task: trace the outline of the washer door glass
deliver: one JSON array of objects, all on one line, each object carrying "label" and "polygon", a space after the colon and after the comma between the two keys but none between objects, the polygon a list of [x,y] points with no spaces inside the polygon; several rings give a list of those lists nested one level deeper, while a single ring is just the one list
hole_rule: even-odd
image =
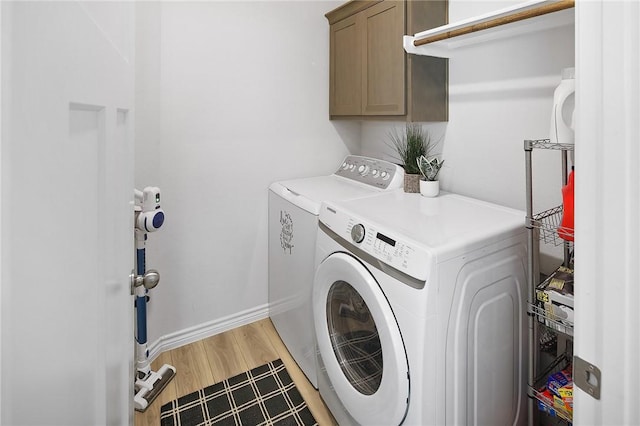
[{"label": "washer door glass", "polygon": [[319,355],[319,373],[329,381],[329,388],[320,388],[321,396],[326,392],[334,392],[342,406],[356,423],[364,425],[399,425],[407,412],[409,396],[409,371],[404,343],[392,307],[376,279],[362,263],[350,254],[338,252],[330,255],[318,266],[314,281],[312,298],[314,322]]},{"label": "washer door glass", "polygon": [[371,395],[377,391],[381,382],[383,370],[383,358],[381,344],[376,325],[369,309],[362,297],[351,285],[344,281],[337,281],[331,286],[327,297],[326,312],[329,334],[334,352],[342,371],[353,387],[364,395]]}]

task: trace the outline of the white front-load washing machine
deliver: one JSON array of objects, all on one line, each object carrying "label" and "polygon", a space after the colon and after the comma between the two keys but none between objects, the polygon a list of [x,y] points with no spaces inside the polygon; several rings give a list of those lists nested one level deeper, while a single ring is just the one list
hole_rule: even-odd
[{"label": "white front-load washing machine", "polygon": [[526,423],[526,314],[524,213],[462,196],[443,193],[435,199],[395,191],[351,201],[322,203],[312,301],[318,352],[318,383],[321,396],[340,425],[513,425]]},{"label": "white front-load washing machine", "polygon": [[317,388],[315,341],[311,304],[311,293],[314,271],[314,259],[319,214],[321,202],[327,200],[344,200],[367,196],[400,187],[404,179],[404,170],[397,165],[373,158],[351,155],[346,158],[333,175],[306,178],[277,182],[270,185],[268,200],[269,207],[268,250],[269,312],[272,321],[281,338],[294,359],[312,384]]}]

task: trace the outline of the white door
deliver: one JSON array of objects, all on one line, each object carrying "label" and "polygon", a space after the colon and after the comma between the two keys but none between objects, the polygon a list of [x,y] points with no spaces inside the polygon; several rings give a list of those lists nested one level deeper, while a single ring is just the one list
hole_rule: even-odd
[{"label": "white door", "polygon": [[358,260],[345,253],[333,253],[319,265],[316,272],[312,297],[314,321],[319,353],[327,375],[340,401],[349,414],[359,425],[396,425],[401,423],[408,409],[409,383],[407,356],[400,331],[391,307],[374,277]]},{"label": "white door", "polygon": [[133,137],[134,3],[121,2],[2,2],[2,222],[1,231],[2,251],[1,393],[2,425],[85,425],[128,424],[132,423],[133,365],[132,301],[127,278],[133,267]]},{"label": "white door", "polygon": [[640,306],[640,145],[638,139],[640,130],[640,3],[627,1],[587,1],[576,3],[576,189],[575,336],[574,356],[582,359],[602,372],[598,381],[594,369],[574,367],[574,380],[588,382],[574,391],[574,425],[640,425]]}]

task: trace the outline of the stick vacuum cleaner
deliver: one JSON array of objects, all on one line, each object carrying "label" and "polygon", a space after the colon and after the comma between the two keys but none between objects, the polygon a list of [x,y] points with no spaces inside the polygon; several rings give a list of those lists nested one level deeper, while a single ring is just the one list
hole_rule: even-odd
[{"label": "stick vacuum cleaner", "polygon": [[160,277],[156,270],[145,270],[145,246],[148,233],[158,230],[164,222],[164,213],[160,206],[160,190],[156,187],[146,187],[143,191],[135,190],[136,205],[135,210],[136,273],[132,278],[132,290],[135,295],[136,323],[136,373],[134,387],[135,391],[134,402],[135,410],[144,412],[176,374],[176,368],[165,363],[157,372],[151,370],[148,356],[146,318],[147,292],[158,284]]}]

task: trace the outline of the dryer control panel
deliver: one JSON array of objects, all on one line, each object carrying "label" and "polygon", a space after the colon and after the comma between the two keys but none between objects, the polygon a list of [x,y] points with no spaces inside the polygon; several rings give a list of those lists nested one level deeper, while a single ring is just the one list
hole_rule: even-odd
[{"label": "dryer control panel", "polygon": [[359,182],[382,189],[401,188],[404,178],[404,169],[400,166],[387,161],[361,156],[350,155],[346,157],[342,164],[334,174],[338,176]]},{"label": "dryer control panel", "polygon": [[329,204],[323,203],[320,214],[320,221],[339,236],[349,243],[384,263],[418,280],[427,281],[429,271],[435,269],[435,256],[421,246],[411,241],[399,237],[375,224],[351,216]]}]

